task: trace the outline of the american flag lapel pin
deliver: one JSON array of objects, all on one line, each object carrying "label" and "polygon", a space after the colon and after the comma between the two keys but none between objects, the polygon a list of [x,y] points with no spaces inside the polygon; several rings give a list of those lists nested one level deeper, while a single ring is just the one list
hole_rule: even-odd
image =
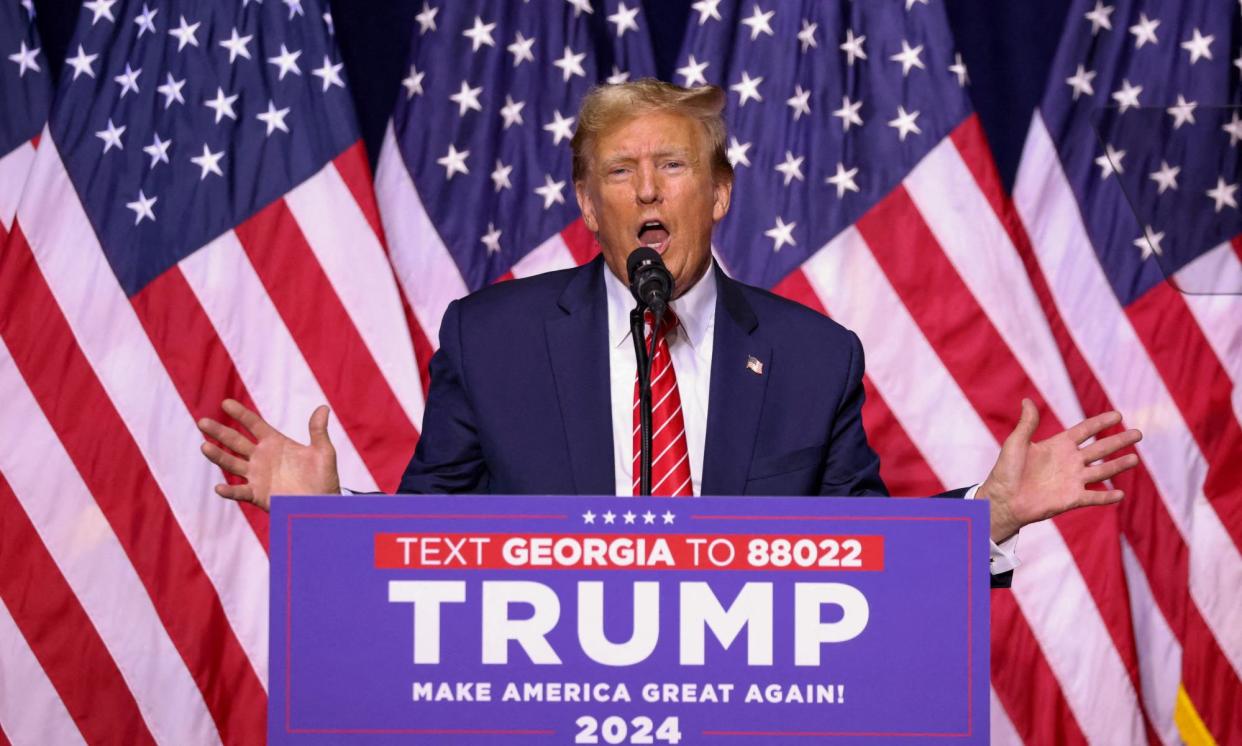
[{"label": "american flag lapel pin", "polygon": [[756,375],[763,375],[763,363],[757,358],[752,355],[747,358],[746,368]]}]

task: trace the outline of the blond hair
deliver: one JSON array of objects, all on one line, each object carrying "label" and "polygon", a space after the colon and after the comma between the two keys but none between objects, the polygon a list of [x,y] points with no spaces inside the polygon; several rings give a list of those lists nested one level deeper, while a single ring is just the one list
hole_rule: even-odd
[{"label": "blond hair", "polygon": [[584,96],[579,111],[576,131],[571,141],[573,181],[578,182],[585,178],[590,164],[590,150],[601,134],[636,116],[653,112],[666,112],[684,115],[698,122],[703,128],[711,154],[712,173],[716,181],[733,181],[733,169],[726,153],[726,127],[722,113],[726,102],[726,93],[720,88],[712,85],[688,88],[650,78],[632,82],[595,86]]}]

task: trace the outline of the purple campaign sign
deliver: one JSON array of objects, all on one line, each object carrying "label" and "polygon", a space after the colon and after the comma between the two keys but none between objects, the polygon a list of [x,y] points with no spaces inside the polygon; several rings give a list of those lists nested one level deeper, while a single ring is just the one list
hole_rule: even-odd
[{"label": "purple campaign sign", "polygon": [[945,499],[506,497],[277,497],[272,509],[269,741],[274,744],[404,743],[597,744],[798,743],[825,739],[878,743],[934,739],[936,743],[985,743],[988,735],[988,507],[985,502]]}]

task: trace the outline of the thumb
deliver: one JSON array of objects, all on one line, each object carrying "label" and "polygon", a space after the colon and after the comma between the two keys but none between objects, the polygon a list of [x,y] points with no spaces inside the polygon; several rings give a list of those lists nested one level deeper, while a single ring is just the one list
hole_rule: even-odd
[{"label": "thumb", "polygon": [[330,411],[328,405],[321,405],[312,412],[308,425],[308,428],[311,445],[316,447],[331,446],[327,428]]},{"label": "thumb", "polygon": [[1033,401],[1028,398],[1022,398],[1021,413],[1017,424],[1007,441],[1016,441],[1020,443],[1029,443],[1037,429],[1040,421],[1038,410]]}]

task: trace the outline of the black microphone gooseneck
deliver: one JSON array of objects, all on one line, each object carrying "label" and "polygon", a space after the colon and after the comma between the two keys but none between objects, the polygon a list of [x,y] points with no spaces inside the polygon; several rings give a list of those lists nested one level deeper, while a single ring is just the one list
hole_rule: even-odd
[{"label": "black microphone gooseneck", "polygon": [[[673,281],[658,252],[646,246],[634,249],[626,262],[630,289],[638,303],[629,316],[636,357],[639,391],[640,431],[640,495],[647,496],[651,495],[652,440],[651,364],[657,341],[656,332],[660,327],[673,286]],[[652,334],[649,348],[644,342],[645,325],[644,312],[647,308],[652,311]]]}]

